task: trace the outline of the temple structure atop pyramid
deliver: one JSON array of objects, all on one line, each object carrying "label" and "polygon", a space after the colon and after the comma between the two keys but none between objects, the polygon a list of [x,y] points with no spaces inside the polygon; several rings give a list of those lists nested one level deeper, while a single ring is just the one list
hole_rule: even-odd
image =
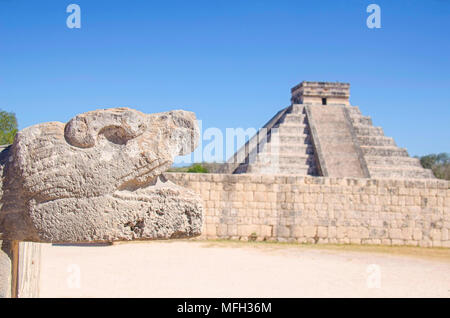
[{"label": "temple structure atop pyramid", "polygon": [[421,166],[419,159],[410,157],[406,149],[398,147],[393,138],[385,136],[381,127],[374,126],[370,117],[362,115],[358,107],[349,104],[350,84],[337,82],[310,82],[304,81],[291,89],[291,105],[281,110],[259,130],[257,134],[252,138],[228,160],[226,167],[227,173],[282,174],[289,174],[336,177],[379,178],[434,178],[432,171]]}]

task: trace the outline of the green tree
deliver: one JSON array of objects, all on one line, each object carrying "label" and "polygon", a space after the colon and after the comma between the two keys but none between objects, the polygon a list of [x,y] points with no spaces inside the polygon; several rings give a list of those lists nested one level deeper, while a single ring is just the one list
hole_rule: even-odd
[{"label": "green tree", "polygon": [[192,173],[208,173],[208,169],[204,167],[200,164],[195,164],[189,168],[187,172]]},{"label": "green tree", "polygon": [[428,155],[420,157],[420,161],[422,166],[427,169],[431,169],[434,164],[435,164],[437,159],[437,155],[435,154],[432,154]]},{"label": "green tree", "polygon": [[450,180],[450,155],[447,153],[441,153],[437,154],[431,154],[424,156],[420,157],[421,164],[424,168],[431,169],[436,177],[442,179]]},{"label": "green tree", "polygon": [[10,144],[14,142],[14,138],[18,130],[17,128],[18,126],[16,117],[14,113],[4,111],[0,110],[0,145]]}]

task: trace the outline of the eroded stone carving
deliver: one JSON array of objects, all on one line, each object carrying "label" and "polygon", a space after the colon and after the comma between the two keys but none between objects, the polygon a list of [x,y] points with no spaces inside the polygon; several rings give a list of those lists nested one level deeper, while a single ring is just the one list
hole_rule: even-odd
[{"label": "eroded stone carving", "polygon": [[199,135],[195,114],[180,110],[147,115],[129,108],[115,108],[94,111],[78,115],[65,124],[58,122],[45,123],[29,127],[19,132],[13,144],[2,152],[0,157],[3,180],[2,207],[0,213],[0,230],[5,238],[25,241],[48,242],[86,242],[143,239],[158,239],[195,236],[200,234],[202,222],[202,207],[201,198],[193,192],[165,180],[160,175],[171,166],[175,156],[187,154],[196,148]]}]

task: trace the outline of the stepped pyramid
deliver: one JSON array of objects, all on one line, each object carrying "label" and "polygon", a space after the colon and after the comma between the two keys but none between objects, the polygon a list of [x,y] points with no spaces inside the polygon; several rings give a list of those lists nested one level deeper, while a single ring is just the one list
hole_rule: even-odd
[{"label": "stepped pyramid", "polygon": [[303,82],[291,89],[291,105],[281,110],[227,162],[226,169],[230,173],[279,174],[289,174],[336,177],[387,178],[434,178],[432,171],[421,166],[419,159],[409,157],[407,150],[397,146],[393,138],[385,136],[381,127],[373,126],[371,118],[362,114],[357,106],[351,106],[349,102],[349,84],[336,82]]}]

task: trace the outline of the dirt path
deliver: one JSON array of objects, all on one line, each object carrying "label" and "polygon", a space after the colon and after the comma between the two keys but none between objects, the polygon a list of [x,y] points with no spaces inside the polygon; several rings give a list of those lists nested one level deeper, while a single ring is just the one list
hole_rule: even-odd
[{"label": "dirt path", "polygon": [[41,297],[450,297],[450,259],[441,258],[425,258],[369,252],[339,250],[276,244],[255,244],[174,241],[87,247],[43,245],[42,260]]}]

